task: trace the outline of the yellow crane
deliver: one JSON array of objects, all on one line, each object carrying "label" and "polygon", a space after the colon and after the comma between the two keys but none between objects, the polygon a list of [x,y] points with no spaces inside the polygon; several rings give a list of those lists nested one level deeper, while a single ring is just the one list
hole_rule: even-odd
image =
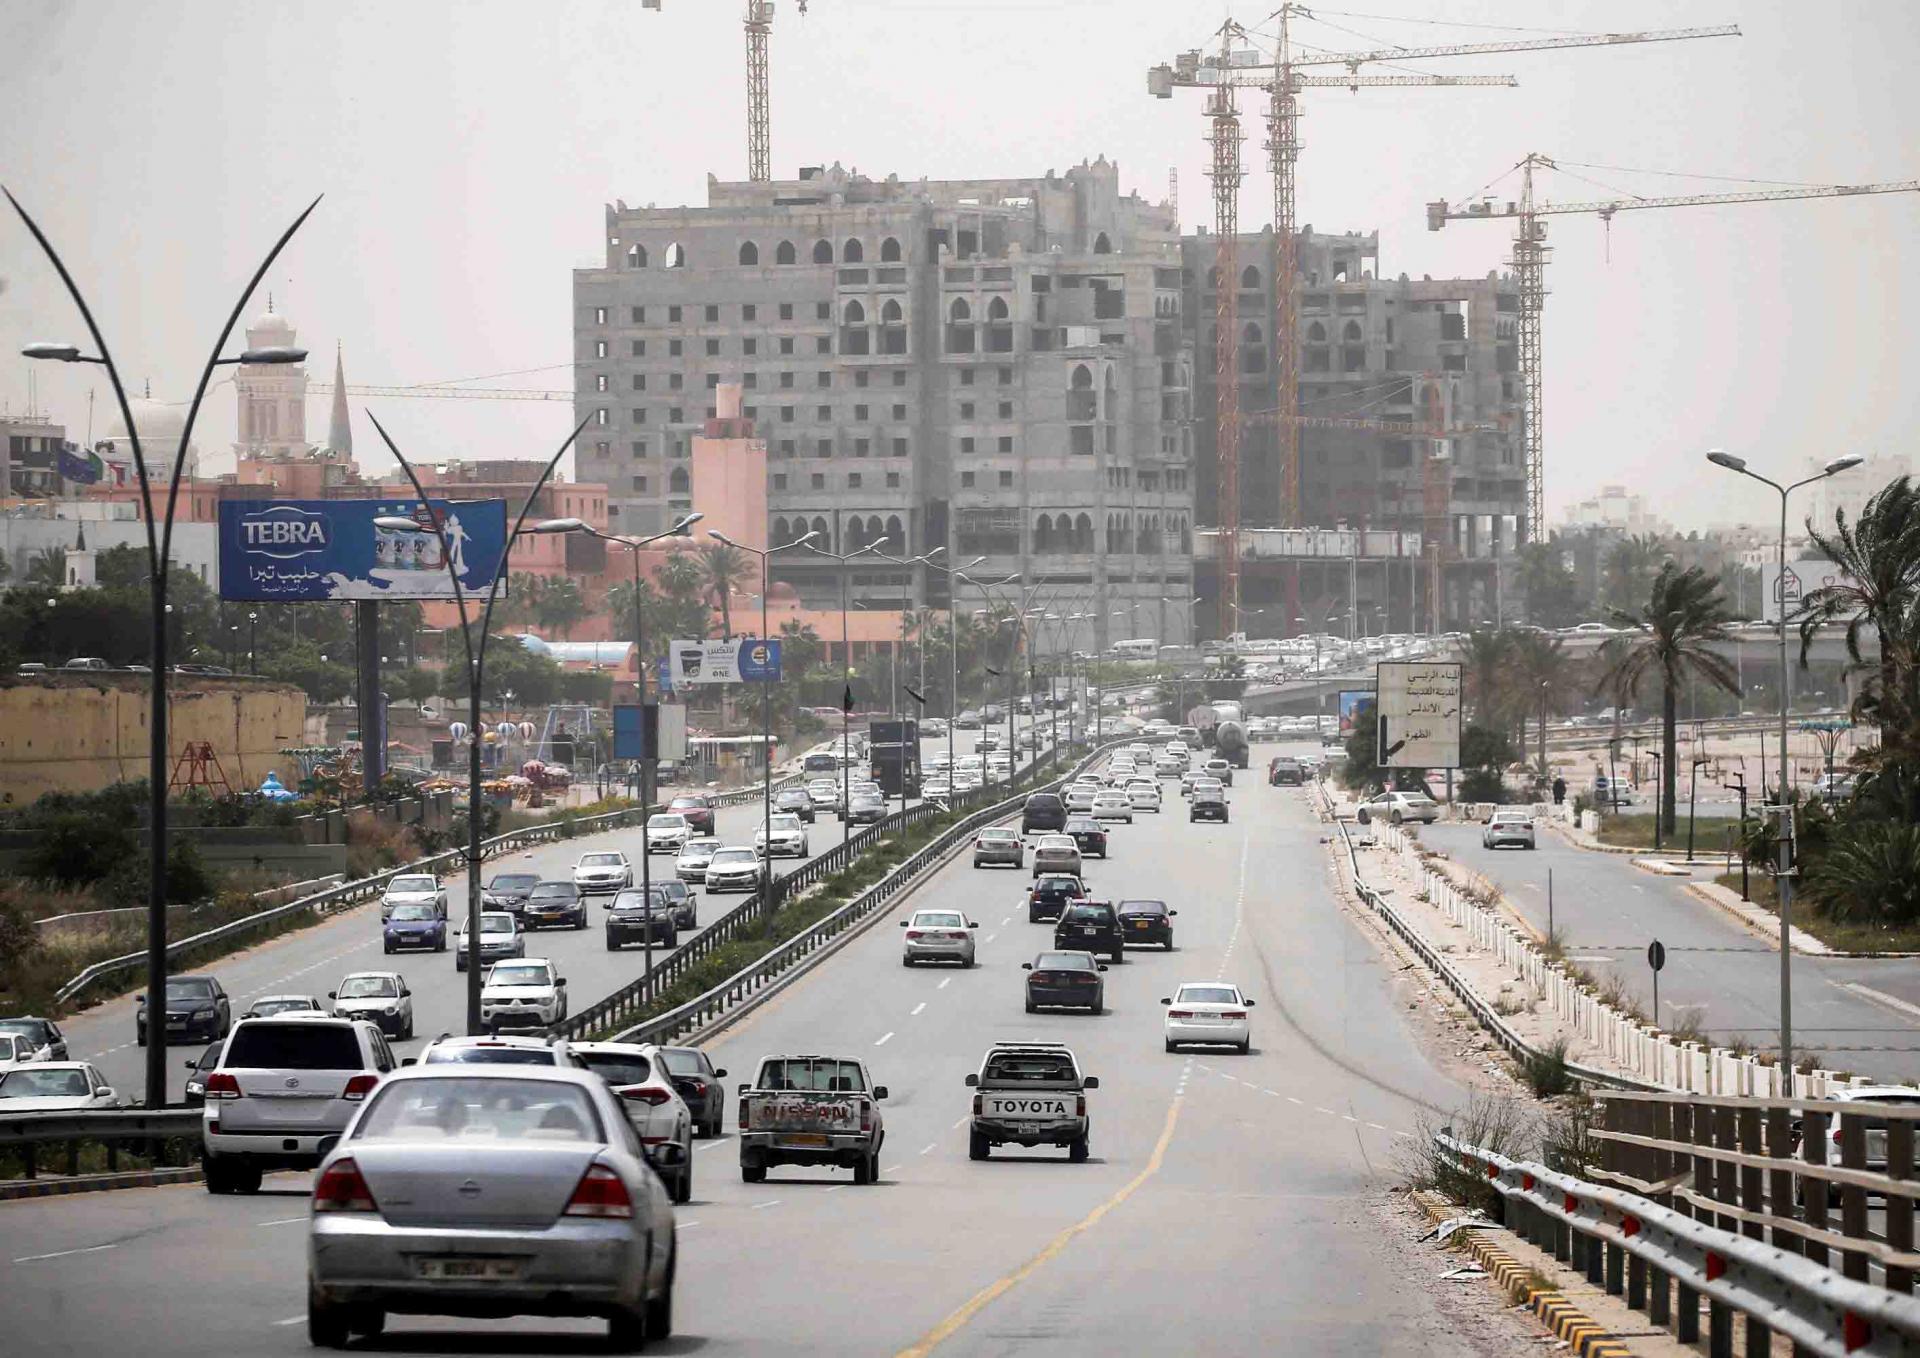
[{"label": "yellow crane", "polygon": [[[748,177],[750,182],[771,182],[768,47],[774,13],[773,0],[747,0],[743,25],[746,39],[748,114]],[[808,11],[808,0],[797,0],[797,12],[804,17]]]},{"label": "yellow crane", "polygon": [[1801,185],[1731,192],[1655,197],[1622,196],[1614,199],[1561,203],[1539,202],[1535,196],[1534,171],[1560,168],[1555,159],[1532,152],[1513,167],[1522,177],[1519,199],[1501,204],[1484,198],[1456,207],[1441,199],[1427,204],[1428,229],[1438,232],[1451,220],[1516,220],[1517,225],[1511,262],[1519,286],[1518,357],[1524,394],[1523,459],[1526,480],[1527,522],[1539,541],[1544,509],[1544,428],[1541,319],[1545,295],[1544,270],[1550,252],[1544,215],[1594,214],[1609,224],[1617,213],[1637,210],[1920,192],[1920,180],[1847,185]]}]

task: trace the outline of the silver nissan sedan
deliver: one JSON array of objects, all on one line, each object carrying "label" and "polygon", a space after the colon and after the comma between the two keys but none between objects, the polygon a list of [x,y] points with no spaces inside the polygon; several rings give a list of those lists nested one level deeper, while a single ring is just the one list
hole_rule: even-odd
[{"label": "silver nissan sedan", "polygon": [[308,1257],[308,1332],[313,1345],[338,1348],[355,1336],[379,1335],[389,1312],[487,1317],[525,1314],[604,1317],[616,1347],[633,1348],[671,1334],[675,1252],[674,1218],[665,1188],[646,1162],[636,1134],[604,1080],[589,1071],[559,1067],[439,1065],[405,1068],[382,1081],[318,1169],[313,1194]]}]

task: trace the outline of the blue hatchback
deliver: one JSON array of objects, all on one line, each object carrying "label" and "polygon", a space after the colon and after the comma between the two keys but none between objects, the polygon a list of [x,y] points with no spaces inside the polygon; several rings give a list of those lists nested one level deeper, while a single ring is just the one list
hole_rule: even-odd
[{"label": "blue hatchback", "polygon": [[428,949],[438,952],[447,948],[447,922],[433,906],[425,904],[404,904],[396,906],[384,925],[384,952],[390,954],[403,949]]}]

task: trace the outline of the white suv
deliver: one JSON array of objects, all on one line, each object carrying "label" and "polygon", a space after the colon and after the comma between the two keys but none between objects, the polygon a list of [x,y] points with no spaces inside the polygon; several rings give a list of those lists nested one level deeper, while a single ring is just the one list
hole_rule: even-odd
[{"label": "white suv", "polygon": [[256,1193],[266,1169],[311,1168],[332,1148],[363,1101],[396,1063],[377,1026],[365,1020],[326,1016],[315,1013],[240,1020],[233,1028],[214,1067],[204,1070],[203,1165],[207,1190],[214,1194]]},{"label": "white suv", "polygon": [[567,1012],[566,983],[549,960],[541,958],[524,958],[497,963],[486,974],[480,997],[481,1022],[489,1031],[496,1033],[506,1027],[550,1027],[565,1018]]},{"label": "white suv", "polygon": [[410,989],[403,976],[396,972],[368,971],[349,974],[343,979],[337,990],[328,992],[334,1018],[366,1019],[375,1024],[385,1035],[397,1040],[408,1040],[414,1036],[414,1015]]}]

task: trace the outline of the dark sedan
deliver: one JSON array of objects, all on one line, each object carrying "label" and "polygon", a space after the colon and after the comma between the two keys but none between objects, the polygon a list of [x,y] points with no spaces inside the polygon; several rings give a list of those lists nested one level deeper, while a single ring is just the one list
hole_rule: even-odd
[{"label": "dark sedan", "polygon": [[[164,1043],[225,1038],[232,1026],[230,999],[218,981],[210,976],[173,976],[166,981],[162,1035]],[[137,996],[136,1029],[137,1044],[144,1047],[148,1042],[148,1017],[144,994]]]},{"label": "dark sedan", "polygon": [[433,906],[422,904],[403,904],[395,906],[383,927],[383,951],[388,954],[404,949],[427,949],[438,952],[447,949],[448,921]]},{"label": "dark sedan", "polygon": [[651,940],[666,947],[677,947],[677,928],[672,907],[660,886],[655,886],[650,896],[641,889],[627,889],[617,894],[605,922],[606,949],[613,952],[633,943]]},{"label": "dark sedan", "polygon": [[1123,942],[1128,945],[1159,944],[1169,951],[1174,949],[1172,918],[1179,912],[1169,909],[1163,900],[1121,900],[1116,906]]},{"label": "dark sedan", "polygon": [[723,1127],[726,1091],[721,1081],[727,1074],[726,1069],[716,1069],[703,1049],[688,1047],[662,1047],[657,1050],[657,1055],[671,1082],[689,1108],[696,1136],[711,1137],[719,1135]]},{"label": "dark sedan", "polygon": [[525,873],[498,873],[484,885],[482,891],[482,909],[506,910],[518,916],[524,908],[528,896],[541,881],[537,874]]},{"label": "dark sedan", "polygon": [[1030,973],[1026,981],[1026,1012],[1033,1013],[1042,1007],[1063,1007],[1086,1008],[1097,1015],[1104,1012],[1104,966],[1097,964],[1091,953],[1079,951],[1055,951],[1040,953],[1034,962],[1021,965]]},{"label": "dark sedan", "polygon": [[1096,855],[1104,859],[1109,856],[1107,831],[1101,823],[1088,817],[1076,816],[1068,820],[1063,832],[1074,840],[1082,855]]},{"label": "dark sedan", "polygon": [[686,820],[691,831],[696,834],[710,835],[715,833],[715,812],[711,799],[700,794],[683,794],[672,799],[667,809],[671,813],[680,815]]},{"label": "dark sedan", "polygon": [[657,898],[663,897],[669,905],[676,928],[692,929],[697,927],[697,899],[688,883],[677,879],[652,881],[651,888]]},{"label": "dark sedan", "polygon": [[795,814],[805,822],[810,824],[815,822],[816,814],[812,799],[803,787],[792,787],[780,790],[776,795],[774,801],[774,811]]},{"label": "dark sedan", "polygon": [[1037,877],[1028,896],[1028,914],[1030,923],[1057,921],[1069,904],[1088,895],[1087,888],[1078,876],[1061,873],[1049,873]]},{"label": "dark sedan", "polygon": [[559,925],[583,930],[588,924],[588,905],[572,881],[556,881],[539,882],[528,895],[520,913],[520,923],[526,929]]},{"label": "dark sedan", "polygon": [[191,1106],[202,1106],[204,1101],[206,1074],[216,1068],[225,1040],[212,1042],[199,1057],[187,1060],[184,1064],[189,1073],[184,1088],[184,1102]]},{"label": "dark sedan", "polygon": [[1083,948],[1090,952],[1105,953],[1115,963],[1122,961],[1125,941],[1117,914],[1112,904],[1107,902],[1077,901],[1067,907],[1056,924],[1053,943],[1056,948]]}]

